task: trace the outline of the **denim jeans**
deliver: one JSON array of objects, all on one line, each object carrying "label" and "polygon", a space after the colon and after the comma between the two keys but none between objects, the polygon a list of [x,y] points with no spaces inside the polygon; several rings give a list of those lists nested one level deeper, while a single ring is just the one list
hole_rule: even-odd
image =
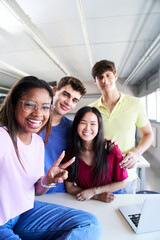
[{"label": "denim jeans", "polygon": [[7,223],[0,227],[0,240],[16,240],[20,239],[27,240],[31,239],[32,240],[82,240],[80,239],[87,240],[99,240],[101,236],[102,228],[100,223],[96,217],[90,213],[75,209],[62,206],[56,204],[46,203],[38,201],[35,201],[34,208],[29,210],[17,217],[7,222]]},{"label": "denim jeans", "polygon": [[127,183],[126,187],[124,189],[125,193],[128,194],[135,194],[137,190],[138,184],[138,183],[137,179],[133,179],[135,180],[132,180],[128,182]]},{"label": "denim jeans", "polygon": [[119,189],[121,190],[118,190],[112,193],[117,194],[125,194],[125,193],[124,189]]}]

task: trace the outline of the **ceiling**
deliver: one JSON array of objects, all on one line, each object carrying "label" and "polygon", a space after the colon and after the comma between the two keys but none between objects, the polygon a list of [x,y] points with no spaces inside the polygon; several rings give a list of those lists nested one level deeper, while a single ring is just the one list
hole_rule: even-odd
[{"label": "ceiling", "polygon": [[10,88],[15,81],[23,76],[32,75],[36,76],[49,82],[59,81],[63,76],[70,75],[76,77],[85,82],[92,82],[91,69],[94,63],[103,59],[107,59],[115,62],[119,78],[119,82],[123,85],[134,85],[141,80],[151,71],[159,66],[160,58],[160,0],[62,0],[0,0],[0,91],[4,91]]}]

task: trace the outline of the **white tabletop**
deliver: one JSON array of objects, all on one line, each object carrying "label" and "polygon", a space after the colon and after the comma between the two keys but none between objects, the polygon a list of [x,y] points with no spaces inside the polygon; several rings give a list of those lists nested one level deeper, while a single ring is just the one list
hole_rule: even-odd
[{"label": "white tabletop", "polygon": [[150,195],[144,194],[140,195],[140,194],[136,195],[132,194],[117,194],[115,200],[111,203],[106,203],[94,200],[91,200],[83,202],[77,201],[74,196],[67,193],[55,193],[51,194],[46,194],[35,198],[41,201],[54,203],[74,208],[79,209],[90,212],[97,216],[101,223],[103,227],[103,232],[101,240],[118,240],[116,239],[123,240],[160,240],[160,231],[151,233],[143,234],[137,234],[134,232],[118,210],[118,206],[122,205],[138,203],[142,203],[145,198],[150,196],[154,197],[154,194]]},{"label": "white tabletop", "polygon": [[137,158],[137,167],[139,168],[146,167],[144,168],[149,167],[150,167],[150,163],[142,156],[139,156],[138,160]]}]

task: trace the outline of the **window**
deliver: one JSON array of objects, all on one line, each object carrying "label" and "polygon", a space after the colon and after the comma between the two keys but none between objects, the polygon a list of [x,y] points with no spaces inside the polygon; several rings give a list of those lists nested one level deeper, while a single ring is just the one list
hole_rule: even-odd
[{"label": "window", "polygon": [[156,92],[154,92],[148,95],[147,96],[147,108],[148,118],[152,120],[156,120]]},{"label": "window", "polygon": [[157,92],[157,121],[160,122],[160,89],[158,89]]},{"label": "window", "polygon": [[[160,66],[148,77],[147,77],[140,82],[139,83],[137,86],[136,91],[137,89],[137,96],[141,97],[141,99],[146,109],[147,115],[150,120],[156,121],[160,123]],[[140,96],[144,96],[142,97]]]},{"label": "window", "polygon": [[146,109],[147,115],[150,120],[154,120],[155,121],[160,122],[160,89],[157,89],[156,91],[143,97],[141,97],[141,100],[144,105]]},{"label": "window", "polygon": [[141,96],[141,100],[146,110],[146,96],[142,97]]}]

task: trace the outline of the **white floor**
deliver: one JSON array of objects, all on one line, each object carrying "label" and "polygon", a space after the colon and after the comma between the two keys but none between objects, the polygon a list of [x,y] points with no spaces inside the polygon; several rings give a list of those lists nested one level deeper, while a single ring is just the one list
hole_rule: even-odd
[{"label": "white floor", "polygon": [[150,168],[146,168],[146,175],[145,190],[150,190],[160,192],[160,161],[155,160],[150,154],[146,152],[146,153],[143,154],[143,155],[147,160],[150,164]]}]

